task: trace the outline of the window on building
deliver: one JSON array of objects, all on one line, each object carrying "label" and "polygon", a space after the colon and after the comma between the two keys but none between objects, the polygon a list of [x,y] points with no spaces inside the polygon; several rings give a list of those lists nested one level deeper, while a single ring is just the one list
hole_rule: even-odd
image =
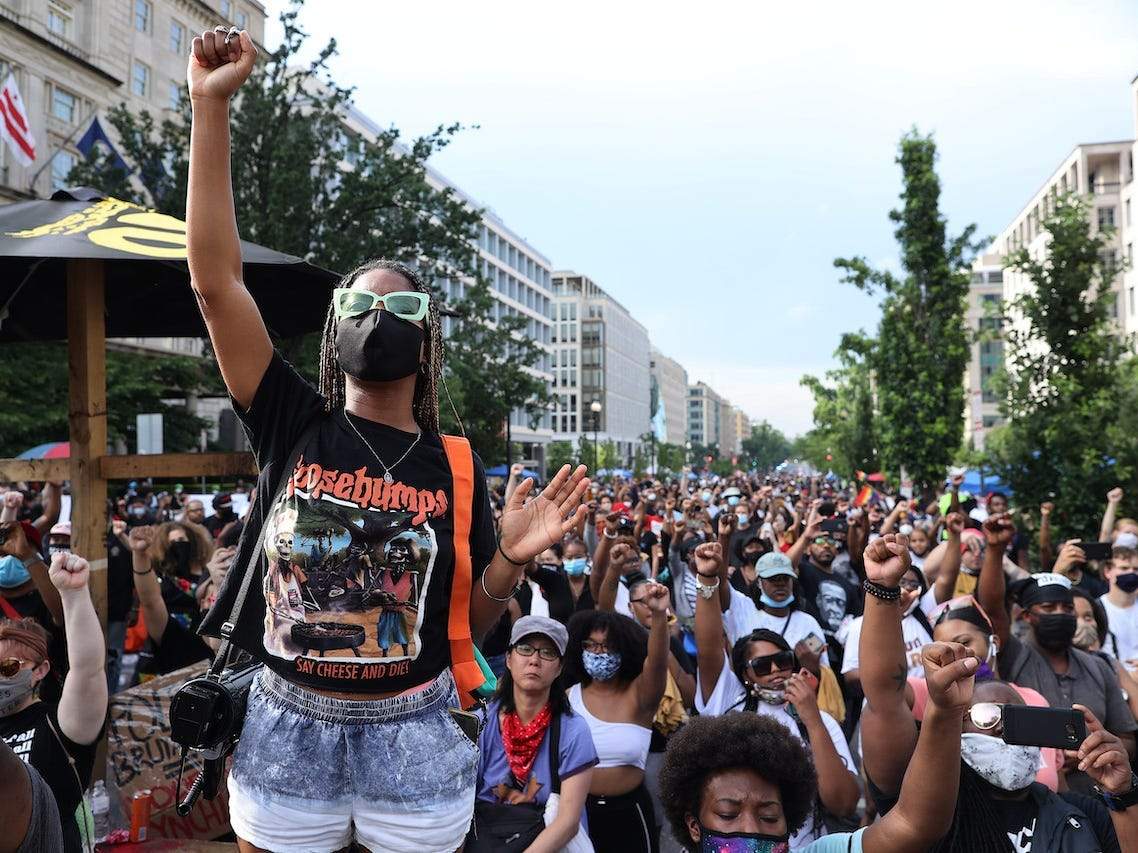
[{"label": "window on building", "polygon": [[[984,415],[982,418],[982,423],[984,428],[991,428],[997,426],[1000,420],[999,416],[993,415]],[[992,402],[998,402],[997,400]]]},{"label": "window on building", "polygon": [[1132,224],[1131,207],[1131,201],[1128,197],[1125,202],[1124,215],[1124,225],[1129,226]]},{"label": "window on building", "polygon": [[150,70],[147,65],[135,59],[133,66],[131,86],[133,94],[140,97],[147,97],[150,89]]},{"label": "window on building", "polygon": [[1113,227],[1115,220],[1115,208],[1112,206],[1097,207],[1098,228]]},{"label": "window on building", "polygon": [[52,89],[51,112],[53,116],[69,124],[74,123],[76,116],[77,96],[53,84]]},{"label": "window on building", "polygon": [[232,16],[232,0],[220,0],[219,6],[221,15],[226,19],[230,19]]},{"label": "window on building", "polygon": [[52,160],[51,171],[52,189],[57,190],[66,186],[68,176],[77,163],[78,159],[76,155],[68,151],[58,151]]},{"label": "window on building", "polygon": [[61,3],[49,2],[47,14],[47,29],[56,35],[66,38],[70,37],[73,19],[73,15],[70,7]]},{"label": "window on building", "polygon": [[181,101],[181,96],[182,88],[180,83],[175,80],[171,80],[168,85],[168,101],[167,105],[169,109],[175,110],[179,108]]},{"label": "window on building", "polygon": [[147,0],[134,0],[134,26],[137,31],[143,33],[149,33],[151,30],[152,12],[152,4]]},{"label": "window on building", "polygon": [[1135,315],[1136,311],[1135,298],[1136,300],[1135,287],[1131,286],[1129,289],[1129,312],[1131,316]]},{"label": "window on building", "polygon": [[988,283],[1003,283],[1003,270],[996,270],[988,273]]},{"label": "window on building", "polygon": [[248,15],[243,11],[238,11],[236,15],[236,24],[239,30],[244,30],[248,29]]},{"label": "window on building", "polygon": [[171,51],[177,54],[181,54],[187,51],[186,34],[186,26],[176,20],[171,20],[169,38],[169,47]]}]

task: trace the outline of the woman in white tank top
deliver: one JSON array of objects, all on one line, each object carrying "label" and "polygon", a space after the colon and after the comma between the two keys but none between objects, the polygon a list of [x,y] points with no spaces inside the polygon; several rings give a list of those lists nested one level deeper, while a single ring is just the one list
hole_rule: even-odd
[{"label": "woman in white tank top", "polygon": [[[652,615],[649,632],[629,617],[605,611],[582,611],[569,622],[569,643],[566,654],[566,670],[571,706],[588,722],[600,762],[595,769],[586,806],[590,835],[597,853],[609,851],[657,853],[658,832],[650,796],[644,783],[644,768],[651,737],[651,724],[664,692],[669,651],[667,623],[667,589],[660,584],[648,583],[644,600]],[[614,549],[613,558],[618,556],[619,545]]]}]

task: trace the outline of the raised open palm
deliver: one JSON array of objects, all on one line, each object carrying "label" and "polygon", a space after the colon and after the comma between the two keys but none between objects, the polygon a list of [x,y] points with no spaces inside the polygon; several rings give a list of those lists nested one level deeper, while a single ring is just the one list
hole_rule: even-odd
[{"label": "raised open palm", "polygon": [[509,560],[518,563],[526,562],[554,544],[580,524],[588,510],[580,503],[589,483],[584,464],[571,473],[571,467],[566,463],[538,496],[530,497],[534,484],[533,478],[526,478],[514,491],[507,502],[501,517],[500,545]]}]

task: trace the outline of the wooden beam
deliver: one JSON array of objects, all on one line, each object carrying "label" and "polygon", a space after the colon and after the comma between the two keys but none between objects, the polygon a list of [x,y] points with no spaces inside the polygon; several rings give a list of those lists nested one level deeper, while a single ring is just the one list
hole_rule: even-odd
[{"label": "wooden beam", "polygon": [[0,459],[0,482],[31,481],[59,481],[68,480],[71,475],[71,464],[69,458],[55,458],[34,460],[22,459]]},{"label": "wooden beam", "polygon": [[72,259],[67,261],[67,315],[69,378],[69,409],[72,516],[72,546],[75,552],[86,557],[92,566],[89,591],[105,631],[107,617],[106,533],[107,529],[107,482],[101,472],[99,462],[107,450],[106,364],[105,341],[105,268],[102,260]]},{"label": "wooden beam", "polygon": [[100,474],[106,480],[129,480],[150,477],[154,478],[242,475],[257,475],[258,469],[251,453],[183,453],[104,456],[100,461]]}]

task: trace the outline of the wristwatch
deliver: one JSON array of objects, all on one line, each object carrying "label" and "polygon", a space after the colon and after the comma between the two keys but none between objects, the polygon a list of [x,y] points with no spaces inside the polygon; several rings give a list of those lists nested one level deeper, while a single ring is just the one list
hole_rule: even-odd
[{"label": "wristwatch", "polygon": [[697,572],[695,584],[698,594],[705,599],[711,599],[721,584],[718,576],[715,576],[715,581],[713,585],[706,585],[700,582],[700,577],[706,577]]},{"label": "wristwatch", "polygon": [[1130,789],[1124,793],[1116,795],[1105,791],[1096,784],[1094,788],[1111,811],[1120,812],[1125,811],[1129,807],[1138,803],[1138,773],[1132,773]]}]

